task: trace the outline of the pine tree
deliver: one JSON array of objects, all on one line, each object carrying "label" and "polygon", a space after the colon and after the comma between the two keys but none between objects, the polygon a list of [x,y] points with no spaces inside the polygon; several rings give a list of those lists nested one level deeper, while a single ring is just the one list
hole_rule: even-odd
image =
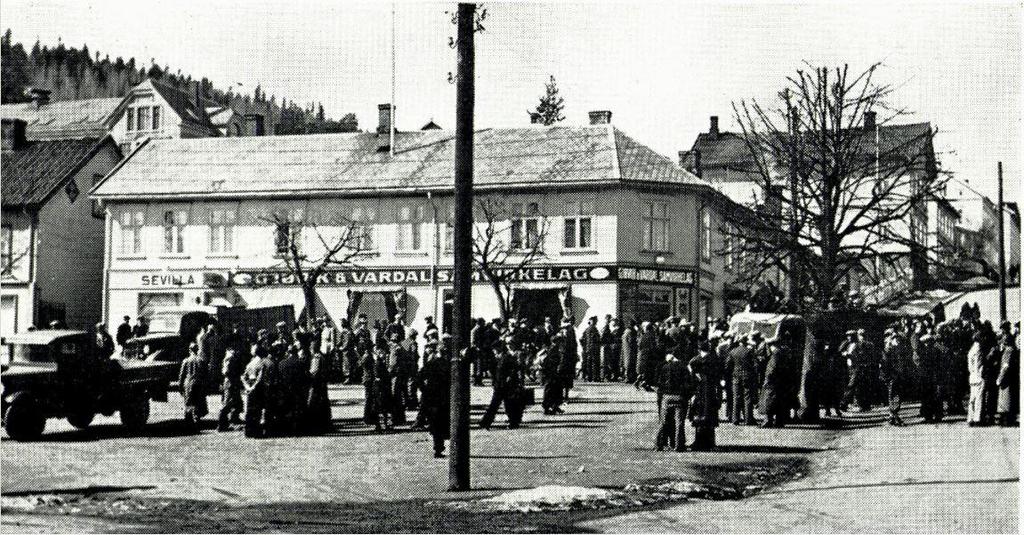
[{"label": "pine tree", "polygon": [[539,115],[541,124],[549,126],[557,122],[563,121],[565,118],[562,114],[564,107],[564,99],[559,94],[559,90],[556,83],[555,77],[551,75],[548,83],[545,84],[545,95],[540,97],[540,101],[534,112]]}]

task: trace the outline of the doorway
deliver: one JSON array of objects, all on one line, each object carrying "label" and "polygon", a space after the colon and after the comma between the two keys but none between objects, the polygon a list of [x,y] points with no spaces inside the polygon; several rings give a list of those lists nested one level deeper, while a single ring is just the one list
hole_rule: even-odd
[{"label": "doorway", "polygon": [[515,289],[513,296],[511,311],[514,317],[527,320],[530,325],[542,325],[546,317],[551,317],[556,325],[559,325],[562,318],[563,312],[559,289]]}]

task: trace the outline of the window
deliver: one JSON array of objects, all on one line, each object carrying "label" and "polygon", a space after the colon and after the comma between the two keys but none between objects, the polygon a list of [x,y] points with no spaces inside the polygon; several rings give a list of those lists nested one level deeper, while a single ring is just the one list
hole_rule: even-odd
[{"label": "window", "polygon": [[3,225],[0,229],[0,273],[5,274],[10,274],[13,266],[13,230],[11,225]]},{"label": "window", "polygon": [[132,255],[142,253],[141,237],[145,216],[144,211],[140,210],[129,211],[122,212],[120,222],[120,253],[124,255]]},{"label": "window", "polygon": [[701,213],[701,226],[702,230],[701,235],[701,258],[705,261],[710,261],[711,255],[712,234],[711,223],[711,217],[710,210],[704,208]]},{"label": "window", "polygon": [[668,251],[669,219],[667,202],[646,202],[644,205],[642,228],[643,233],[642,240],[642,246],[644,250],[651,251]]},{"label": "window", "polygon": [[150,107],[137,107],[136,110],[136,116],[137,130],[141,131],[148,129],[151,120]]},{"label": "window", "polygon": [[209,251],[212,253],[228,253],[233,252],[233,241],[235,218],[235,210],[231,209],[215,209],[210,211],[209,230]]},{"label": "window", "polygon": [[178,254],[184,253],[184,232],[188,217],[188,212],[184,210],[168,210],[164,212],[163,224],[164,234],[164,242],[163,253]]},{"label": "window", "polygon": [[539,204],[531,201],[531,203],[512,203],[512,217],[510,231],[510,244],[512,250],[529,250],[541,247],[541,228]]},{"label": "window", "polygon": [[353,242],[359,251],[374,251],[376,246],[374,238],[374,222],[376,219],[376,209],[368,207],[355,207],[352,215],[353,227],[353,233],[355,237]]},{"label": "window", "polygon": [[178,321],[182,317],[178,311],[183,303],[183,293],[178,292],[172,293],[142,293],[138,294],[137,318],[146,318],[149,322],[149,328],[154,332],[174,332],[179,328]]},{"label": "window", "polygon": [[241,125],[237,124],[234,124],[234,133],[236,137],[240,137],[242,136],[242,132]]},{"label": "window", "polygon": [[[91,212],[93,217],[101,219],[105,218],[105,214],[98,200],[93,200]],[[92,175],[92,186],[94,187],[103,179],[104,175],[97,173]]]},{"label": "window", "polygon": [[594,212],[593,202],[588,201],[582,202],[566,202],[565,207],[565,217],[563,221],[563,247],[568,248],[589,249],[593,247],[592,236],[592,216]]},{"label": "window", "polygon": [[130,132],[134,130],[135,108],[128,107],[126,114],[126,130]]},{"label": "window", "polygon": [[725,236],[723,237],[724,259],[724,269],[728,271],[733,271],[735,267],[736,261],[738,255],[734,245],[736,241],[734,240],[733,236],[735,232],[734,227],[731,225],[727,227]]},{"label": "window", "polygon": [[397,248],[400,251],[419,251],[423,250],[422,232],[422,223],[424,216],[424,211],[423,206],[404,206],[399,209],[398,239]]},{"label": "window", "polygon": [[288,221],[278,221],[275,227],[275,253],[278,255],[285,255],[289,253],[292,240],[295,238],[299,231],[293,223]]},{"label": "window", "polygon": [[159,106],[154,106],[152,109],[152,130],[159,130],[160,126],[160,120],[161,116],[160,112],[161,110]]}]

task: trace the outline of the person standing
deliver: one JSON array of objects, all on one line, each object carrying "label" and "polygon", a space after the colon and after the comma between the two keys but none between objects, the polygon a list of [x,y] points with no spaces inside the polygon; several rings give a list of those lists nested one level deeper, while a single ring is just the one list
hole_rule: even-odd
[{"label": "person standing", "polygon": [[208,412],[206,393],[207,367],[200,355],[200,348],[198,343],[192,342],[189,347],[189,356],[181,362],[179,376],[179,385],[184,403],[184,419],[187,426],[198,432],[201,420]]},{"label": "person standing", "polygon": [[847,338],[842,350],[842,354],[846,360],[849,371],[849,380],[843,402],[843,406],[848,406],[856,402],[861,412],[870,411],[870,402],[865,394],[868,390],[866,358],[864,354],[862,345],[855,330],[847,331]]},{"label": "person standing", "polygon": [[913,370],[913,364],[910,346],[904,335],[894,328],[889,328],[886,333],[883,356],[881,363],[881,375],[887,386],[888,396],[889,424],[893,426],[901,426],[905,425],[899,413],[901,408],[902,400],[909,392],[910,375]]},{"label": "person standing", "polygon": [[[560,376],[560,384],[563,390],[560,402],[567,403],[569,399],[569,393],[574,386],[574,382],[577,372],[578,356],[577,347],[571,320],[565,319],[562,323],[562,337],[558,340],[561,346],[558,372]],[[562,413],[560,407],[557,412]]]},{"label": "person standing", "polygon": [[375,348],[373,350],[361,353],[360,363],[362,383],[364,387],[364,403],[363,420],[366,425],[374,425],[379,432],[380,429],[380,419],[379,414],[380,410],[377,403],[378,397],[376,391],[377,387],[376,370],[376,362],[375,353],[382,350]]},{"label": "person standing", "polygon": [[921,400],[920,413],[926,423],[939,422],[942,418],[942,406],[940,390],[941,372],[941,357],[935,345],[933,335],[926,331],[920,337],[914,356],[919,375]]},{"label": "person standing", "polygon": [[303,358],[300,342],[295,342],[287,348],[286,358],[278,364],[280,383],[279,395],[282,403],[281,410],[280,433],[287,435],[297,435],[304,431],[305,411],[309,388],[309,362]]},{"label": "person standing", "polygon": [[997,384],[999,388],[998,399],[998,425],[1005,427],[1018,426],[1019,402],[1019,350],[1016,346],[1014,337],[1007,327],[1000,338],[999,351],[1001,356],[1000,369],[997,380]]},{"label": "person standing", "polygon": [[737,344],[730,352],[730,356],[732,372],[733,408],[732,421],[734,425],[757,425],[754,416],[754,407],[757,394],[757,387],[758,373],[755,353],[756,341],[752,336],[748,336],[746,343]]},{"label": "person standing", "polygon": [[564,357],[562,353],[564,345],[561,340],[564,336],[563,331],[559,331],[551,338],[551,342],[541,363],[541,379],[543,386],[543,394],[542,407],[545,414],[555,414],[563,412],[560,408],[564,391],[560,374],[561,362]]},{"label": "person standing", "polygon": [[588,324],[581,336],[579,341],[582,354],[582,379],[585,381],[595,381],[599,380],[599,365],[601,346],[601,335],[597,327],[597,317],[593,316],[588,319]]},{"label": "person standing", "polygon": [[148,321],[146,317],[140,315],[137,319],[136,325],[132,327],[132,331],[131,338],[139,338],[147,335],[149,331]]},{"label": "person standing", "polygon": [[506,335],[505,339],[496,345],[496,362],[492,384],[492,394],[490,402],[479,423],[479,427],[483,429],[489,429],[493,422],[501,405],[504,404],[510,430],[519,428],[522,412],[519,407],[519,393],[522,387],[522,376],[518,354],[509,347],[512,343],[512,335]]},{"label": "person standing", "polygon": [[688,387],[689,377],[686,365],[673,354],[669,354],[661,370],[659,387],[658,391],[661,399],[660,424],[655,440],[657,450],[662,451],[667,447],[671,448],[678,452],[686,451],[685,432],[685,422],[689,397]]},{"label": "person standing", "polygon": [[610,373],[611,364],[614,357],[613,356],[615,341],[615,337],[613,331],[613,319],[611,315],[606,315],[604,319],[604,324],[600,331],[600,345],[596,365],[596,369],[594,373],[596,381],[608,381],[612,380]]},{"label": "person standing", "polygon": [[621,322],[616,318],[611,318],[611,338],[608,346],[609,350],[604,368],[604,376],[606,380],[613,381],[621,381],[623,376],[621,372],[621,364],[623,348],[622,342],[623,330]]},{"label": "person standing", "polygon": [[723,391],[724,397],[726,419],[731,419],[733,412],[732,387],[733,365],[732,367],[731,351],[737,346],[736,337],[732,331],[727,331],[722,336],[721,340],[715,348],[715,353],[720,365],[720,370],[721,386]]},{"label": "person standing", "polygon": [[643,388],[647,390],[652,390],[657,384],[657,368],[659,365],[658,334],[653,326],[650,322],[643,322],[637,344],[637,364],[639,372],[636,382],[634,384],[636,388]]},{"label": "person standing", "polygon": [[424,354],[425,362],[418,375],[417,382],[420,386],[421,396],[421,411],[424,417],[428,431],[432,437],[434,457],[439,458],[444,457],[445,443],[450,437],[450,361],[445,352],[438,351],[438,342],[436,338],[427,339]]},{"label": "person standing", "polygon": [[132,337],[132,327],[130,324],[130,316],[123,316],[123,322],[118,327],[115,334],[115,338],[117,345],[123,349],[126,344]]},{"label": "person standing", "polygon": [[967,421],[969,427],[985,425],[984,412],[984,402],[986,398],[985,391],[986,359],[983,336],[982,332],[974,332],[973,341],[967,355],[967,362],[969,389],[969,395]]},{"label": "person standing", "polygon": [[366,370],[366,368],[363,364],[368,357],[372,362],[373,357],[374,339],[368,325],[367,315],[360,313],[357,319],[357,324],[353,334],[352,350],[355,361],[350,363],[351,369],[355,374],[346,382],[349,384],[356,384],[362,377]]},{"label": "person standing", "polygon": [[476,356],[472,361],[472,377],[474,386],[482,386],[486,356],[486,336],[485,331],[487,328],[484,318],[477,318],[475,323],[470,332],[470,344]]},{"label": "person standing", "polygon": [[635,384],[637,379],[637,361],[638,343],[637,326],[635,321],[630,321],[623,330],[621,339],[622,355],[622,366],[621,375],[628,384]]},{"label": "person standing", "polygon": [[395,412],[393,406],[394,404],[391,369],[389,365],[390,357],[389,351],[383,347],[377,347],[375,351],[375,358],[373,364],[373,386],[374,406],[376,410],[376,427],[377,431],[394,429],[392,417]]},{"label": "person standing", "polygon": [[[308,373],[309,380],[308,395],[306,401],[306,412],[305,416],[307,431],[316,434],[323,434],[330,430],[332,418],[328,390],[329,371],[332,367],[332,356],[337,353],[333,349],[325,351],[321,345],[321,351],[311,353],[307,352],[307,360],[309,364]],[[324,330],[334,327],[328,325]]]},{"label": "person standing", "polygon": [[406,399],[408,378],[407,373],[406,352],[397,332],[391,332],[388,365],[388,372],[390,379],[390,399],[391,421],[395,424],[406,424],[406,419],[405,411],[408,400]]},{"label": "person standing", "polygon": [[[252,353],[252,357],[246,366],[242,379],[246,393],[245,436],[251,438],[262,438],[267,435],[268,421],[271,417],[268,411],[269,397],[273,389],[272,385],[276,380],[276,367],[267,348],[256,345]],[[269,333],[265,329],[259,332],[264,337],[269,337]]]},{"label": "person standing", "polygon": [[780,339],[776,336],[767,340],[765,350],[766,360],[763,383],[761,390],[761,411],[765,415],[765,419],[761,426],[765,428],[783,427],[786,419],[784,412],[788,410],[786,394],[787,388],[785,373],[785,364],[787,359]]},{"label": "person standing", "polygon": [[689,362],[689,372],[696,382],[690,416],[695,432],[695,438],[690,448],[696,451],[710,451],[716,446],[715,431],[719,422],[719,411],[721,403],[721,368],[719,358],[707,342],[701,342],[698,347],[698,354]]},{"label": "person standing", "polygon": [[106,324],[102,323],[96,323],[95,330],[95,338],[96,356],[103,360],[109,359],[113,354],[115,352],[114,341],[106,329]]},{"label": "person standing", "polygon": [[247,363],[243,354],[233,347],[228,347],[225,352],[225,357],[222,363],[222,401],[218,421],[218,432],[230,431],[231,424],[239,424],[243,423],[240,418],[243,409],[242,394],[243,387],[242,378]]}]

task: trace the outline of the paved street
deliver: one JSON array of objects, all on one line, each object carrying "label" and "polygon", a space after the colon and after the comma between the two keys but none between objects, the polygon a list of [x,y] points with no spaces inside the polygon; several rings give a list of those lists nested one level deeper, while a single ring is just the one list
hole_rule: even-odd
[{"label": "paved street", "polygon": [[[447,461],[431,458],[428,434],[408,431],[378,436],[360,422],[362,387],[337,387],[332,389],[336,431],[329,436],[246,440],[240,432],[218,433],[210,430],[199,436],[184,435],[178,423],[180,402],[153,405],[156,413],[144,437],[124,437],[113,418],[102,418],[89,431],[78,431],[52,419],[43,440],[34,443],[3,442],[4,530],[223,530],[223,521],[238,528],[237,521],[224,520],[225,510],[245,510],[243,517],[302,516],[302,506],[331,511],[332,522],[347,522],[343,530],[386,530],[380,522],[394,522],[396,519],[358,516],[355,511],[374,510],[382,504],[409,503],[407,523],[386,524],[391,530],[415,529],[458,530],[464,520],[477,529],[504,529],[463,519],[432,518],[430,511],[420,510],[424,499],[465,499],[548,484],[620,488],[632,483],[667,480],[707,481],[749,491],[800,472],[809,454],[829,447],[835,432],[812,429],[764,430],[723,426],[720,453],[669,453],[651,451],[656,422],[653,395],[619,384],[590,384],[575,389],[566,415],[544,416],[537,406],[527,411],[524,427],[514,432],[506,429],[503,415],[491,431],[473,430],[474,493],[441,493],[446,485]],[[489,388],[475,388],[473,392],[474,421],[482,410]],[[24,507],[26,501],[46,501],[49,495],[68,507]],[[139,503],[135,514],[107,507],[111,502]],[[567,530],[577,517],[564,515],[548,520]],[[188,512],[202,511],[201,515],[181,518],[181,503],[188,501]],[[258,522],[240,524],[249,530],[274,529]],[[343,529],[304,524],[301,530]],[[69,517],[35,513],[78,512]],[[102,521],[105,516],[117,517],[112,523]]]}]

